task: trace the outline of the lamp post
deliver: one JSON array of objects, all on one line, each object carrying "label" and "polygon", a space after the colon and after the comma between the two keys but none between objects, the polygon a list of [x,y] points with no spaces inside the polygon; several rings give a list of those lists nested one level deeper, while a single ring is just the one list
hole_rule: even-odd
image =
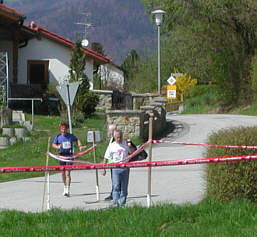
[{"label": "lamp post", "polygon": [[152,14],[156,15],[155,16],[155,22],[157,26],[158,30],[158,94],[161,94],[161,88],[160,71],[160,27],[162,23],[163,16],[165,13],[165,11],[161,10],[154,10],[156,11],[152,11]]}]

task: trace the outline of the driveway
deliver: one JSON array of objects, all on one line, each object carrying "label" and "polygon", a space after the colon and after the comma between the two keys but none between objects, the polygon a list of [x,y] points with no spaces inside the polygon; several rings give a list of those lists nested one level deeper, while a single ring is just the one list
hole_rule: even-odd
[{"label": "driveway", "polygon": [[[152,168],[152,204],[165,203],[169,203],[180,204],[189,203],[196,204],[204,198],[206,186],[204,175],[205,165],[185,165],[183,166],[161,167]],[[111,203],[104,201],[104,198],[110,194],[111,186],[110,171],[104,178],[99,170],[100,196],[100,202],[96,203],[95,184],[95,170],[88,171],[73,171],[72,176],[71,197],[67,198],[62,196],[63,187],[60,174],[55,174],[50,176],[50,191],[51,189],[50,204],[51,208],[57,208],[68,209],[77,208],[86,210],[95,209],[101,209],[109,207]],[[172,133],[167,134],[166,140],[184,142],[201,143],[205,143],[209,135],[213,132],[221,129],[242,126],[257,126],[257,117],[252,116],[212,114],[204,115],[181,115],[167,114],[167,119],[172,127]],[[0,209],[14,209],[27,212],[37,212],[42,210],[42,206],[44,182],[44,177],[36,178],[0,183]],[[153,160],[172,160],[204,157],[205,147],[162,144],[153,144]],[[131,206],[135,204],[146,206],[147,180],[147,174],[148,168],[135,168],[130,171],[129,191],[127,205]]]}]

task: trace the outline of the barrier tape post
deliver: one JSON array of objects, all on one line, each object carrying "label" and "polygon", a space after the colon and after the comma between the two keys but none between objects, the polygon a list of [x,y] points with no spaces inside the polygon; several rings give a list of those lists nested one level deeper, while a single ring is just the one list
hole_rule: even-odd
[{"label": "barrier tape post", "polygon": [[[47,210],[50,210],[50,178],[49,171],[45,171],[45,179],[43,193],[42,210],[43,212],[44,208],[45,200],[45,196],[46,182],[47,184]],[[49,155],[48,155],[50,148],[50,141],[51,137],[48,138],[48,143],[46,157],[46,169],[48,166]]]},{"label": "barrier tape post", "polygon": [[[147,201],[147,207],[150,207],[151,205],[151,167],[148,167],[148,184]],[[149,119],[149,133],[148,140],[152,141],[153,122],[153,115],[151,112]],[[152,142],[150,142],[149,147],[149,162],[152,162]]]},{"label": "barrier tape post", "polygon": [[[98,203],[100,200],[99,184],[98,174],[98,170],[96,168],[95,172],[96,170],[96,197]],[[95,131],[93,131],[93,144],[94,148],[93,152],[94,158],[94,163],[96,163],[96,154],[95,139]]]}]

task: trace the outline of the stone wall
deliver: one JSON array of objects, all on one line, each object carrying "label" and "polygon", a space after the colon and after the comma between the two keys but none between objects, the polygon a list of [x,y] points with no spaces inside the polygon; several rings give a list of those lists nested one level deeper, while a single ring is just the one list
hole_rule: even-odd
[{"label": "stone wall", "polygon": [[[157,94],[149,93],[139,94],[132,92],[128,92],[125,94],[131,95],[132,99],[133,106],[133,110],[139,110],[140,108],[140,106],[145,106],[151,104],[154,99],[158,98],[158,95]],[[92,92],[94,92],[98,94],[100,98],[99,103],[96,108],[98,110],[103,111],[112,109],[112,101],[113,91],[109,90],[92,90]]]},{"label": "stone wall", "polygon": [[97,93],[99,96],[99,103],[96,108],[96,110],[104,111],[106,110],[110,110],[112,107],[112,93],[113,93],[112,91],[104,90],[93,90],[93,92]]},{"label": "stone wall", "polygon": [[153,138],[158,138],[162,136],[166,129],[166,117],[165,104],[166,100],[161,98],[155,98],[149,105],[140,107],[140,110],[106,110],[106,120],[107,126],[110,124],[116,124],[117,128],[122,130],[124,134],[124,139],[135,137],[141,137],[145,140],[148,140],[149,128],[149,117],[153,115]]},{"label": "stone wall", "polygon": [[107,126],[110,124],[116,124],[117,128],[123,131],[125,139],[135,137],[141,137],[145,140],[149,139],[148,138],[149,128],[148,120],[149,122],[149,116],[152,115],[154,119],[153,120],[153,138],[157,138],[161,136],[164,132],[166,128],[166,112],[165,108],[166,104],[166,99],[155,94],[149,93],[142,94],[138,94],[131,92],[127,92],[132,95],[133,107],[132,111],[128,109],[124,110],[112,110],[112,99],[113,91],[96,90],[92,90],[100,95],[100,101],[97,107],[97,110],[105,111],[106,115],[106,122]]},{"label": "stone wall", "polygon": [[107,125],[112,124],[116,124],[117,129],[123,130],[122,131],[125,139],[131,138],[134,137],[143,137],[143,130],[144,112],[140,110],[107,110],[106,113],[106,121]]},{"label": "stone wall", "polygon": [[147,93],[139,94],[132,92],[131,92],[133,103],[133,109],[140,109],[140,106],[145,106],[150,105],[155,98],[159,96],[159,95],[151,93]]}]

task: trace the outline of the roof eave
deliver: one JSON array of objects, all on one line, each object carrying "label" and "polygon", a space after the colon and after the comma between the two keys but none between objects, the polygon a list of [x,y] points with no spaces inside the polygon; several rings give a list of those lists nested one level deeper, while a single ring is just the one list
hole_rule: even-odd
[{"label": "roof eave", "polygon": [[3,4],[0,4],[0,11],[1,15],[5,16],[6,17],[13,21],[21,21],[23,22],[26,18],[23,13],[17,11],[11,8],[10,8]]}]

